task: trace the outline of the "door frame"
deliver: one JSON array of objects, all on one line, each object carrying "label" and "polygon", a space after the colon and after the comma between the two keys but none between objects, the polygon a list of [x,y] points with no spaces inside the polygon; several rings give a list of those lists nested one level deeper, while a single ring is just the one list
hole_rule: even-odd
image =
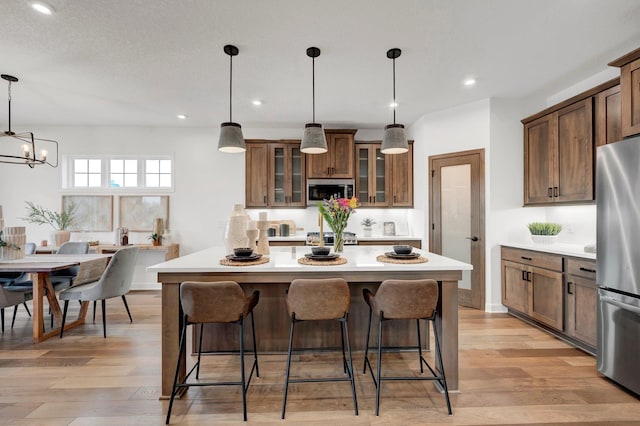
[{"label": "door frame", "polygon": [[[471,274],[476,276],[475,287],[473,277],[471,281],[472,289],[458,289],[458,295],[459,305],[485,310],[485,253],[486,249],[485,238],[485,172],[484,149],[478,149],[431,156],[428,157],[429,165],[428,173],[429,177],[429,251],[438,254],[442,254],[441,209],[440,187],[434,188],[437,182],[439,186],[439,176],[436,176],[436,162],[446,162],[452,165],[471,164],[471,185],[472,209],[477,208],[476,214],[472,214],[472,235],[477,236],[479,241],[471,244],[471,257],[474,268]],[[469,159],[464,157],[476,157],[478,166],[475,172],[473,165]]]}]

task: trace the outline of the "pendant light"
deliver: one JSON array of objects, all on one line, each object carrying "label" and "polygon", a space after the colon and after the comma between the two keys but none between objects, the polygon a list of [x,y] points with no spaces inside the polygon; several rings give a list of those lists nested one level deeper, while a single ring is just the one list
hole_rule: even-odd
[{"label": "pendant light", "polygon": [[401,50],[398,48],[393,48],[387,51],[387,58],[392,59],[393,63],[393,124],[386,125],[381,147],[381,152],[385,154],[399,154],[408,152],[408,143],[403,124],[396,124],[396,100],[395,77],[395,59],[401,56]]},{"label": "pendant light", "polygon": [[306,52],[308,56],[312,58],[312,94],[313,116],[313,123],[306,123],[301,143],[301,152],[308,154],[319,154],[326,153],[328,149],[325,134],[321,124],[315,122],[315,58],[319,56],[321,52],[319,48],[315,47],[309,47]]},{"label": "pendant light", "polygon": [[232,60],[234,56],[238,55],[239,51],[237,47],[232,45],[224,45],[224,52],[230,57],[229,100],[229,121],[221,123],[218,146],[218,151],[229,153],[238,153],[246,151],[246,147],[242,132],[241,125],[232,121]]},{"label": "pendant light", "polygon": [[[35,165],[46,164],[54,168],[58,166],[58,142],[53,140],[36,138],[32,132],[16,133],[12,131],[11,124],[11,104],[12,98],[11,87],[12,83],[18,82],[18,78],[10,75],[2,74],[0,77],[8,82],[8,130],[0,134],[0,163],[17,164],[27,165],[32,169]],[[50,155],[49,150],[54,150]],[[55,164],[51,159],[55,158]]]}]

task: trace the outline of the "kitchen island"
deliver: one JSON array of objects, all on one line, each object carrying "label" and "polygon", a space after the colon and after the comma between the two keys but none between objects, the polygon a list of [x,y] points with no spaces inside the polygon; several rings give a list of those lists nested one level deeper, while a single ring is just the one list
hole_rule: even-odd
[{"label": "kitchen island", "polygon": [[[285,303],[285,291],[293,279],[339,277],[343,278],[349,283],[352,297],[349,320],[352,346],[356,351],[364,349],[368,309],[362,297],[362,288],[368,288],[375,292],[379,284],[386,279],[419,279],[430,278],[438,281],[440,290],[437,325],[441,331],[443,359],[449,390],[458,390],[458,282],[461,278],[463,270],[472,270],[471,265],[424,251],[418,250],[429,261],[417,264],[396,264],[377,262],[376,257],[393,249],[389,246],[345,246],[343,255],[348,261],[343,265],[311,266],[299,264],[297,260],[309,252],[309,247],[271,247],[268,264],[240,267],[219,265],[225,254],[224,247],[214,247],[149,267],[148,271],[158,273],[158,282],[162,283],[162,398],[170,395],[177,357],[185,357],[185,353],[179,353],[178,347],[180,326],[179,286],[182,281],[218,281],[229,280],[239,282],[247,294],[260,289],[260,301],[254,312],[259,352],[285,352],[288,340],[289,320]],[[307,347],[334,345],[335,324],[328,324],[319,328],[310,328],[303,343]],[[394,339],[385,343],[399,346],[416,343],[415,322],[398,322],[398,326],[386,335]],[[210,335],[215,325],[204,332],[203,350],[226,350],[224,341],[228,341],[229,348],[237,345],[234,335],[221,331],[228,339],[217,334],[214,339]],[[181,375],[185,373],[183,361]]]}]

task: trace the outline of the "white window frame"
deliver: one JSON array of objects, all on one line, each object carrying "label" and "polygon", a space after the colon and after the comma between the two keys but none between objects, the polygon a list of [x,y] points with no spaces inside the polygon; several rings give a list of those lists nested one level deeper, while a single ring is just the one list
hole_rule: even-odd
[{"label": "white window frame", "polygon": [[[67,155],[63,156],[62,167],[62,180],[61,184],[63,192],[112,193],[161,193],[174,192],[175,180],[175,162],[173,154],[167,155],[110,155]],[[74,161],[77,159],[100,159],[102,168],[101,177],[101,185],[98,187],[78,187],[74,186]],[[138,186],[134,187],[110,187],[110,180],[111,174],[110,167],[111,160],[137,160],[137,178]],[[171,160],[171,187],[149,187],[145,186],[146,178],[146,160]]]}]

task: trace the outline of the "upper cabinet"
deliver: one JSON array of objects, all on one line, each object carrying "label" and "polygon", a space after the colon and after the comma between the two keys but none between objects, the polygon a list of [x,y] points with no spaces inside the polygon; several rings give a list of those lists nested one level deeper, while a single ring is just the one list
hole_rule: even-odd
[{"label": "upper cabinet", "polygon": [[595,157],[595,146],[619,141],[620,117],[620,101],[618,79],[614,79],[590,90],[523,120],[524,128],[524,205],[577,204],[593,202],[595,198],[594,183]]},{"label": "upper cabinet", "polygon": [[525,175],[525,204],[543,204],[559,202],[581,202],[593,200],[593,145],[592,98],[587,98],[524,125]]},{"label": "upper cabinet", "polygon": [[349,129],[325,129],[328,151],[323,154],[316,154],[307,156],[307,178],[313,179],[322,178],[346,178],[350,179],[354,178],[354,136],[357,130]]},{"label": "upper cabinet", "polygon": [[381,142],[355,143],[356,173],[356,194],[363,207],[413,207],[413,140],[409,144],[409,151],[404,154],[385,155],[381,153]]},{"label": "upper cabinet", "polygon": [[245,161],[246,165],[246,207],[306,207],[305,155],[300,152],[300,141],[280,141],[246,140],[247,149]]},{"label": "upper cabinet", "polygon": [[612,61],[609,65],[621,68],[620,84],[621,88],[621,118],[622,136],[625,137],[640,134],[640,48],[639,48],[622,57]]}]

